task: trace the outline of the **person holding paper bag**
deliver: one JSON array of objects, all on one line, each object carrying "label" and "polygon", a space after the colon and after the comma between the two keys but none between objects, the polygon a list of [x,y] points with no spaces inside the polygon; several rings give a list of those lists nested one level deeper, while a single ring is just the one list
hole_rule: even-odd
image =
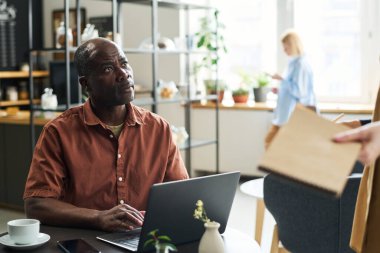
[{"label": "person holding paper bag", "polygon": [[380,153],[380,122],[378,122],[380,119],[380,89],[379,89],[372,121],[373,123],[351,130],[340,133],[334,136],[333,140],[340,143],[356,141],[362,143],[362,147],[358,157],[361,162],[367,165],[364,170],[362,179],[360,185],[353,224],[350,246],[358,253],[378,253],[380,249],[380,242],[378,234],[380,227],[380,161],[379,157]]},{"label": "person holding paper bag", "polygon": [[265,146],[267,148],[281,126],[287,122],[297,103],[299,103],[307,107],[313,108],[313,110],[316,110],[316,98],[314,92],[314,82],[312,69],[304,53],[302,43],[300,38],[296,32],[292,30],[287,30],[282,37],[283,50],[290,58],[287,69],[284,75],[275,74],[271,76],[272,78],[281,81],[280,86],[277,93],[278,93],[277,105],[274,111],[274,118],[272,121],[272,125],[265,139]]}]

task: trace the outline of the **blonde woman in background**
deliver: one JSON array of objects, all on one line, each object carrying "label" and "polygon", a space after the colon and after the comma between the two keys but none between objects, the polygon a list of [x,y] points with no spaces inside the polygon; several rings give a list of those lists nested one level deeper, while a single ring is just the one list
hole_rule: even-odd
[{"label": "blonde woman in background", "polygon": [[280,81],[279,89],[274,91],[278,94],[277,105],[274,111],[274,117],[272,121],[272,125],[265,139],[265,147],[267,148],[281,126],[286,124],[296,105],[298,103],[316,110],[316,98],[314,92],[314,81],[312,69],[304,53],[302,43],[298,34],[293,30],[289,30],[284,33],[281,40],[283,47],[283,49],[286,54],[290,58],[284,75],[274,74],[272,78]]}]

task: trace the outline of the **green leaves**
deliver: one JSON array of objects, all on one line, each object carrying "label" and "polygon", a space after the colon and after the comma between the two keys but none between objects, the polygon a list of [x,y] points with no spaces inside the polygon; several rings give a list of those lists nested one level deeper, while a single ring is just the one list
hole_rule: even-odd
[{"label": "green leaves", "polygon": [[245,88],[238,88],[238,89],[233,91],[232,94],[234,96],[244,96],[249,94],[249,90]]},{"label": "green leaves", "polygon": [[151,231],[147,234],[150,236],[155,237],[153,238],[157,237],[158,229],[156,229]]},{"label": "green leaves", "polygon": [[227,53],[227,48],[224,42],[224,37],[221,33],[222,30],[225,29],[225,25],[220,22],[218,18],[219,13],[217,9],[213,14],[213,16],[207,16],[200,19],[200,30],[194,34],[198,37],[197,48],[200,49],[204,49],[209,52],[207,56],[202,58],[201,66],[211,70],[217,66],[219,59],[218,54],[222,51]]},{"label": "green leaves", "polygon": [[171,239],[169,236],[163,235],[159,235],[158,232],[160,230],[156,229],[151,231],[148,233],[148,236],[153,237],[149,239],[144,243],[144,248],[148,247],[149,246],[154,246],[157,250],[158,248],[162,249],[167,248],[172,251],[177,251],[177,249],[175,245],[171,243],[170,244]]},{"label": "green leaves", "polygon": [[155,240],[154,239],[150,239],[146,241],[145,240],[144,247],[144,248],[149,247],[147,246],[154,245],[155,244]]},{"label": "green leaves", "polygon": [[205,35],[201,36],[197,44],[197,47],[200,48],[205,44],[205,36],[203,36]]},{"label": "green leaves", "polygon": [[171,241],[171,238],[165,235],[162,235],[157,237],[159,238],[157,239],[162,240]]},{"label": "green leaves", "polygon": [[271,80],[270,76],[266,75],[268,74],[262,73],[257,77],[257,83],[258,87],[263,87],[267,86],[270,82]]}]

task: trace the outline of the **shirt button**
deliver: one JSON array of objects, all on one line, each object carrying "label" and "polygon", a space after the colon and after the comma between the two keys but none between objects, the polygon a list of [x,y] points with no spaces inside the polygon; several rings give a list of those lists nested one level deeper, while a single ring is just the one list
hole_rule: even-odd
[{"label": "shirt button", "polygon": [[120,204],[124,204],[124,200],[120,200]]},{"label": "shirt button", "polygon": [[121,154],[118,154],[118,158],[121,158]]},{"label": "shirt button", "polygon": [[118,180],[121,181],[124,179],[121,177],[119,177]]},{"label": "shirt button", "polygon": [[108,136],[111,138],[113,138],[113,135],[111,134]]}]

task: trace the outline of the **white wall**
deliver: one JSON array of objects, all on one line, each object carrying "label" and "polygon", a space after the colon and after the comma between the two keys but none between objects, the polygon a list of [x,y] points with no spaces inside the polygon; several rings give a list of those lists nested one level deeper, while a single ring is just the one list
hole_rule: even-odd
[{"label": "white wall", "polygon": [[[225,172],[239,170],[242,175],[259,176],[265,174],[257,170],[257,166],[261,157],[264,152],[264,139],[268,130],[271,125],[271,121],[273,116],[272,112],[266,111],[244,110],[221,110],[219,123],[220,131],[220,171]],[[211,136],[215,136],[214,128],[215,120],[211,116],[214,112],[208,109],[195,109],[193,113],[194,122],[198,122],[192,125],[192,130],[195,136],[207,139]],[[193,149],[193,155],[192,163],[194,168],[214,172],[215,170],[215,145]],[[372,115],[362,114],[346,114],[342,120],[345,121],[359,119],[370,119]],[[329,119],[334,119],[339,113],[324,113],[322,116]]]},{"label": "white wall", "polygon": [[[272,113],[268,111],[238,110],[221,110],[219,123],[220,131],[220,172],[235,171],[240,171],[245,175],[258,176],[263,174],[256,169],[260,158],[264,151],[264,138],[271,123]],[[210,109],[195,109],[193,115],[194,121],[199,124],[192,124],[192,130],[195,136],[207,139],[211,136],[215,136],[214,128],[215,120],[211,115],[215,113]],[[192,160],[193,166],[196,169],[215,171],[215,145],[193,149],[194,156]]]}]

